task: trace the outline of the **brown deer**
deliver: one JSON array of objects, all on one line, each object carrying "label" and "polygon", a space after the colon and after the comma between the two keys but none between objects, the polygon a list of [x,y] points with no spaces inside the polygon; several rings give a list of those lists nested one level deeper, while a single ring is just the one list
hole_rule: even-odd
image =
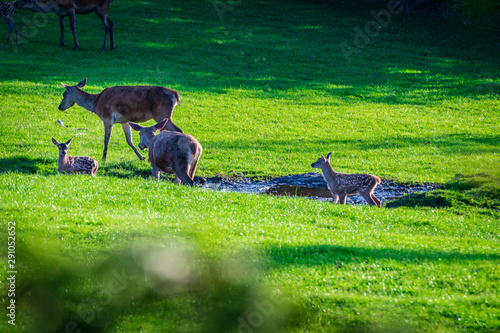
[{"label": "brown deer", "polygon": [[381,181],[379,177],[368,174],[350,174],[338,173],[334,171],[330,163],[331,155],[331,151],[326,158],[322,155],[316,162],[312,163],[311,167],[322,169],[323,176],[332,195],[335,203],[337,203],[340,197],[340,203],[344,205],[346,204],[346,197],[349,195],[353,195],[358,193],[367,201],[369,205],[375,205],[381,208],[381,203],[377,197],[373,193],[375,188]]},{"label": "brown deer", "polygon": [[93,159],[89,157],[72,157],[67,155],[67,152],[72,139],[64,143],[60,143],[52,137],[52,143],[59,148],[58,171],[62,174],[87,174],[95,177],[98,169],[98,163]]},{"label": "brown deer", "polygon": [[14,21],[13,16],[15,8],[14,7],[15,2],[10,3],[6,2],[0,2],[0,14],[2,18],[7,25],[9,29],[9,31],[7,39],[7,44],[9,44],[12,31],[13,30],[15,30],[16,36],[16,45],[19,45],[19,37],[18,28]]},{"label": "brown deer", "polygon": [[198,141],[189,134],[167,131],[163,131],[155,137],[155,133],[163,128],[170,120],[166,119],[153,126],[147,127],[143,127],[137,124],[128,123],[134,130],[139,131],[140,137],[139,148],[143,150],[149,147],[149,161],[152,167],[152,173],[153,177],[159,180],[161,171],[175,175],[175,182],[178,184],[183,183],[192,186],[195,184],[193,180],[196,170],[197,164],[202,153],[202,147]]},{"label": "brown deer", "polygon": [[33,10],[31,11],[46,13],[53,12],[59,16],[60,24],[60,47],[64,47],[64,18],[68,15],[70,22],[70,26],[73,34],[74,42],[74,49],[78,51],[79,45],[76,37],[75,28],[75,14],[87,14],[93,12],[102,20],[105,33],[102,51],[106,50],[107,37],[109,32],[110,42],[110,50],[114,50],[113,27],[113,23],[108,17],[107,12],[113,0],[18,0],[13,4],[17,7],[15,8]]},{"label": "brown deer", "polygon": [[86,85],[87,80],[85,79],[73,87],[63,83],[65,90],[63,94],[63,99],[59,106],[59,110],[64,111],[76,104],[99,116],[103,123],[105,131],[104,144],[103,161],[106,160],[108,148],[113,126],[116,122],[121,124],[128,144],[142,161],[144,158],[133,144],[131,130],[128,122],[143,122],[153,119],[157,122],[167,118],[171,119],[164,129],[171,131],[182,132],[171,120],[173,111],[175,106],[180,103],[180,97],[178,92],[161,86],[116,86],[107,88],[98,94],[89,94],[80,89]]}]

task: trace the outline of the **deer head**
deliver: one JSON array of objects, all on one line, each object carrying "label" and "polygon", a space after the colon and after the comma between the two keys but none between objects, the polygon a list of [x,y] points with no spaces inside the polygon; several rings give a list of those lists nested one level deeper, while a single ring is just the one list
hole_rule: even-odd
[{"label": "deer head", "polygon": [[63,94],[63,99],[60,104],[58,108],[62,111],[65,111],[76,103],[77,99],[77,94],[86,84],[87,80],[86,78],[74,86],[70,86],[66,84],[62,83],[61,83],[65,89],[64,93]]},{"label": "deer head", "polygon": [[330,163],[330,161],[332,153],[331,152],[327,155],[326,159],[321,153],[321,157],[315,162],[311,164],[311,167],[314,168],[320,168],[328,163]]},{"label": "deer head", "polygon": [[133,123],[130,122],[128,123],[131,128],[137,131],[139,131],[140,138],[140,142],[138,146],[141,150],[143,150],[147,148],[149,148],[151,141],[154,137],[157,131],[162,129],[167,123],[170,120],[167,118],[160,122],[155,125],[148,127],[144,127],[140,125]]},{"label": "deer head", "polygon": [[59,149],[59,153],[61,156],[65,156],[66,155],[69,148],[69,146],[73,138],[64,143],[60,143],[56,140],[53,137],[52,140],[53,144],[57,146]]}]

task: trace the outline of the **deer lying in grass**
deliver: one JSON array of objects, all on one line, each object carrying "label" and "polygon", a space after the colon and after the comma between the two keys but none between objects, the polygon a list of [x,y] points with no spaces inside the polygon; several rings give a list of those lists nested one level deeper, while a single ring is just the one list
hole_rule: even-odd
[{"label": "deer lying in grass", "polygon": [[323,176],[332,195],[335,203],[337,203],[340,198],[340,203],[344,205],[346,204],[346,196],[358,193],[367,201],[369,205],[375,205],[381,208],[381,203],[373,193],[375,188],[381,181],[379,177],[368,174],[348,174],[338,173],[334,171],[330,163],[331,155],[331,151],[326,158],[322,155],[318,160],[311,165],[314,168],[318,168],[322,170]]},{"label": "deer lying in grass", "polygon": [[98,169],[98,163],[93,159],[89,157],[72,157],[67,155],[68,147],[72,140],[71,139],[65,143],[60,143],[52,137],[52,143],[59,148],[58,171],[63,174],[87,174],[95,177]]},{"label": "deer lying in grass", "polygon": [[14,7],[15,2],[10,3],[6,2],[0,2],[0,14],[2,18],[7,25],[9,29],[8,37],[7,40],[7,44],[9,44],[12,31],[14,28],[16,35],[16,45],[19,45],[19,37],[18,28],[14,21],[13,16],[15,8]]},{"label": "deer lying in grass", "polygon": [[116,86],[107,88],[98,94],[90,94],[81,90],[86,84],[87,80],[85,79],[73,87],[63,83],[65,90],[63,94],[63,99],[59,106],[59,110],[64,111],[76,104],[99,116],[103,123],[105,131],[104,140],[104,148],[102,160],[106,160],[108,148],[113,126],[116,122],[121,124],[128,144],[135,152],[139,159],[143,160],[144,158],[133,144],[131,130],[127,122],[143,122],[153,119],[158,122],[166,118],[170,119],[165,129],[171,131],[183,132],[171,121],[175,105],[180,104],[180,97],[178,92],[161,86]]},{"label": "deer lying in grass", "polygon": [[159,180],[161,171],[175,175],[175,182],[178,184],[183,183],[192,186],[195,184],[193,180],[198,162],[202,152],[202,147],[198,141],[189,134],[167,131],[162,131],[155,137],[155,133],[163,128],[170,120],[166,119],[153,126],[145,127],[132,123],[128,123],[134,130],[139,131],[140,137],[139,149],[143,150],[149,147],[149,161],[152,167],[152,173],[153,177]]}]

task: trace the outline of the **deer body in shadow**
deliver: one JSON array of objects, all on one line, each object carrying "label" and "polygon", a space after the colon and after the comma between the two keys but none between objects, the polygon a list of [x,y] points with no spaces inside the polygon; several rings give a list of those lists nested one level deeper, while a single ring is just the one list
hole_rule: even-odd
[{"label": "deer body in shadow", "polygon": [[14,3],[15,8],[31,10],[35,12],[49,13],[52,12],[59,16],[60,24],[60,47],[64,47],[64,18],[68,15],[70,22],[70,26],[73,34],[75,51],[79,49],[79,45],[76,37],[75,26],[75,14],[87,14],[93,12],[102,20],[105,33],[102,51],[106,50],[107,37],[109,33],[110,41],[110,50],[114,50],[113,23],[109,18],[107,14],[113,0],[19,0]]},{"label": "deer body in shadow", "polygon": [[9,44],[12,31],[13,30],[15,31],[16,35],[16,45],[19,45],[19,35],[18,28],[14,21],[13,16],[15,10],[14,6],[15,2],[11,3],[5,2],[0,2],[0,15],[9,28],[9,31],[6,44]]}]

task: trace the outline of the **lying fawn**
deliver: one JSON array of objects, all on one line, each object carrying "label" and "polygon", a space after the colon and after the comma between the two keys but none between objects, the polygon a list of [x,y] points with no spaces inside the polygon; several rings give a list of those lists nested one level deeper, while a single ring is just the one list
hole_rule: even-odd
[{"label": "lying fawn", "polygon": [[198,162],[202,152],[202,146],[195,138],[188,134],[170,131],[162,131],[155,137],[155,133],[166,125],[169,119],[166,119],[153,126],[147,127],[143,127],[134,123],[128,123],[132,129],[139,131],[140,137],[139,149],[143,150],[149,147],[149,161],[152,167],[152,176],[159,180],[161,171],[175,175],[175,182],[178,184],[183,183],[192,186],[195,184],[193,180]]},{"label": "lying fawn", "polygon": [[65,173],[68,174],[86,174],[91,175],[95,177],[98,169],[98,163],[93,159],[89,157],[72,157],[67,155],[68,147],[72,140],[71,139],[65,143],[60,143],[52,137],[52,143],[59,148],[58,171],[63,174]]},{"label": "lying fawn", "polygon": [[0,14],[2,18],[7,25],[9,29],[9,32],[7,40],[7,44],[9,44],[12,31],[14,28],[16,35],[16,45],[19,45],[19,37],[18,28],[14,21],[13,17],[14,11],[15,9],[13,4],[16,2],[11,3],[5,2],[0,2]]},{"label": "lying fawn", "polygon": [[381,181],[379,177],[368,174],[348,174],[338,173],[334,171],[330,163],[331,155],[331,151],[326,158],[322,155],[318,160],[311,165],[314,168],[318,168],[322,170],[323,176],[332,195],[335,203],[337,203],[340,197],[340,203],[345,205],[347,196],[359,193],[368,203],[370,205],[375,205],[381,208],[381,203],[373,193],[375,188]]}]

